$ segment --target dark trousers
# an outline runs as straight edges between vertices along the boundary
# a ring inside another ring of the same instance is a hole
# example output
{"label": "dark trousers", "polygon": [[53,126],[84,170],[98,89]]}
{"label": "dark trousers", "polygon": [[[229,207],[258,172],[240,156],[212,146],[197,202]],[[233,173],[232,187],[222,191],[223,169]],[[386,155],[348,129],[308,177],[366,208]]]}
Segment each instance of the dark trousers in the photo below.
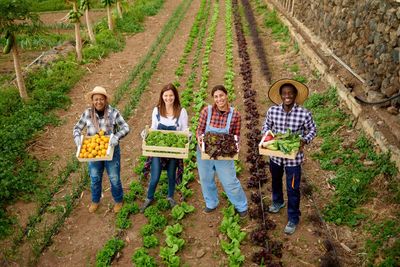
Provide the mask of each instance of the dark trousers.
{"label": "dark trousers", "polygon": [[299,222],[299,217],[301,214],[299,207],[300,207],[300,191],[301,169],[301,165],[291,167],[287,167],[281,166],[277,164],[270,160],[270,170],[272,177],[272,199],[274,203],[282,204],[284,202],[283,193],[283,188],[282,183],[283,173],[285,172],[286,176],[287,192],[287,197],[288,199],[287,204],[288,220],[293,223],[298,224]]}

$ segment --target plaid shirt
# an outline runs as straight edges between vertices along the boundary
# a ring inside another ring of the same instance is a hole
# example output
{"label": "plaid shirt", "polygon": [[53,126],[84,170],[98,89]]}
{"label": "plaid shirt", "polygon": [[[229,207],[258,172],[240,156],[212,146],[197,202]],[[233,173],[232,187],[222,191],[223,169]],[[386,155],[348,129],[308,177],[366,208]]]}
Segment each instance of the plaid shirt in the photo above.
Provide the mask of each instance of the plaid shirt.
{"label": "plaid shirt", "polygon": [[[101,120],[96,112],[95,114],[99,123],[99,128],[104,131],[106,135],[110,135],[112,133],[119,139],[120,139],[129,133],[129,127],[123,118],[118,110],[114,108],[109,105],[107,109],[108,113],[108,118],[109,124],[107,128],[105,117],[106,115],[105,113],[104,116]],[[95,135],[98,131],[95,126],[91,119],[91,108],[87,108],[84,112],[77,123],[74,127],[73,132],[73,136],[80,136],[85,126],[87,126],[87,135],[91,136]]]}
{"label": "plaid shirt", "polygon": [[[217,109],[216,105],[213,105],[212,109],[212,113],[211,117],[210,126],[217,128],[225,128],[229,112],[222,112]],[[229,133],[232,134],[237,135],[238,139],[240,137],[240,133],[241,121],[240,113],[236,110],[234,110],[233,113],[230,126]],[[198,137],[205,133],[208,112],[208,108],[207,106],[201,111],[200,115],[199,122],[196,132],[196,136]]]}
{"label": "plaid shirt", "polygon": [[[262,131],[264,133],[270,129],[273,133],[285,133],[288,128],[290,129],[292,133],[296,133],[300,134],[302,140],[307,144],[311,142],[316,135],[316,126],[313,120],[311,112],[304,108],[295,104],[291,110],[287,114],[283,108],[283,104],[275,106],[270,107],[266,115],[266,119]],[[287,166],[295,166],[299,165],[303,162],[304,158],[304,152],[299,152],[294,160],[283,158],[270,156],[272,160],[277,164]]]}

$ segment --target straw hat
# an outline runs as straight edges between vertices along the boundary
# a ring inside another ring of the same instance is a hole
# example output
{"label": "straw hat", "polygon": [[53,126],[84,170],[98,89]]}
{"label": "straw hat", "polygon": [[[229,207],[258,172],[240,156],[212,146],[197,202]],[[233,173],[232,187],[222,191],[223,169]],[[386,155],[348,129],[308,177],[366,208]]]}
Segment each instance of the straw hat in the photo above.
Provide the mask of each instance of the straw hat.
{"label": "straw hat", "polygon": [[110,102],[110,98],[111,98],[109,94],[107,94],[106,89],[100,86],[96,86],[92,91],[86,94],[86,98],[89,103],[92,103],[92,96],[96,94],[101,94],[105,96],[108,102]]}
{"label": "straw hat", "polygon": [[284,84],[291,84],[298,90],[295,102],[300,105],[307,99],[309,94],[309,90],[307,86],[302,83],[295,80],[284,78],[286,79],[281,79],[272,84],[268,92],[268,96],[271,101],[276,104],[281,104],[282,100],[279,91],[280,87]]}

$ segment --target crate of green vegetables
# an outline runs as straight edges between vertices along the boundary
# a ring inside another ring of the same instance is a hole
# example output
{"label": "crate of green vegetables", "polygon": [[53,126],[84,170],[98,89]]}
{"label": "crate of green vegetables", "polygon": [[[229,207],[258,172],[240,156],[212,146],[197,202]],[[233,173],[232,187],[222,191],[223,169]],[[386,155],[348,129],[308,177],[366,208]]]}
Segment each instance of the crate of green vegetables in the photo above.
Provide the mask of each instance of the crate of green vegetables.
{"label": "crate of green vegetables", "polygon": [[145,133],[145,137],[142,143],[142,155],[147,156],[157,157],[172,158],[177,158],[181,159],[188,158],[189,150],[189,131],[177,131],[159,130],[147,129],[146,127]]}
{"label": "crate of green vegetables", "polygon": [[291,133],[289,129],[286,133],[282,134],[283,133],[274,134],[270,131],[267,131],[265,135],[263,136],[259,145],[259,154],[278,157],[291,159],[295,159],[300,147],[300,136],[296,134]]}

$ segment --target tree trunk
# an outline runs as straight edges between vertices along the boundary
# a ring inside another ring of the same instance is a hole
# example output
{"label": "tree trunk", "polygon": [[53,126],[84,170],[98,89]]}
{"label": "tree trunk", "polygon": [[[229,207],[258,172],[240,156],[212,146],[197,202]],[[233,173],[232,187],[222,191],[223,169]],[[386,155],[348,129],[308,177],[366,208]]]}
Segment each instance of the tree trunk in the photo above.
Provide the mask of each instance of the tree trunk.
{"label": "tree trunk", "polygon": [[107,10],[108,24],[109,30],[113,31],[113,27],[112,16],[110,6],[107,6]]}
{"label": "tree trunk", "polygon": [[118,15],[121,19],[123,17],[122,13],[122,9],[121,5],[120,0],[117,0],[116,4],[117,8]]}
{"label": "tree trunk", "polygon": [[19,59],[18,47],[16,43],[14,43],[12,49],[11,48],[13,57],[15,71],[16,75],[17,83],[20,95],[21,98],[25,100],[28,99],[28,95],[26,89],[23,77]]}
{"label": "tree trunk", "polygon": [[75,30],[76,48],[77,58],[77,62],[80,63],[82,62],[82,43],[80,31],[80,23],[78,22],[79,23],[75,23]]}
{"label": "tree trunk", "polygon": [[[80,63],[82,62],[82,43],[80,31],[80,22],[78,19],[78,21],[74,23],[75,27],[75,36],[76,44],[77,62]],[[76,12],[77,12],[77,5],[75,1],[73,4],[73,11]]]}
{"label": "tree trunk", "polygon": [[85,12],[85,16],[87,28],[90,40],[94,45],[96,42],[96,41],[93,31],[91,23],[89,16],[89,9],[86,9]]}

